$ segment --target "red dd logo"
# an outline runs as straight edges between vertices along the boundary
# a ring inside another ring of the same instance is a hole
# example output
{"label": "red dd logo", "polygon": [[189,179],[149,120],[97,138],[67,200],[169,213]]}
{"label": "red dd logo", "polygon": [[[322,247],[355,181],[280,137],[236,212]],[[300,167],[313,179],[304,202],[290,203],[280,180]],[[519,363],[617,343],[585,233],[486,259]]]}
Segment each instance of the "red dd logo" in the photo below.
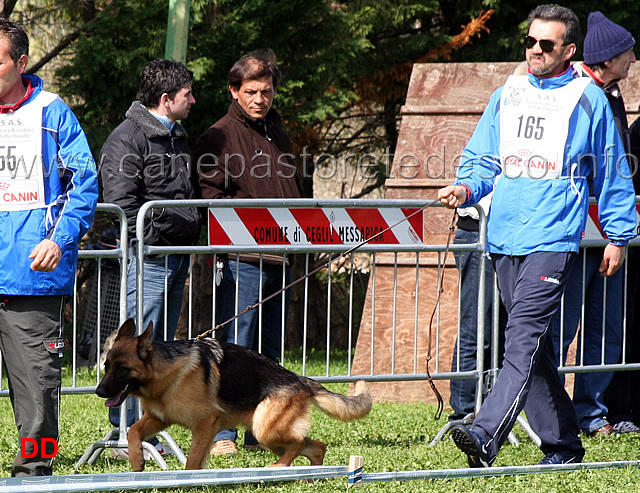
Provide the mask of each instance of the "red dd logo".
{"label": "red dd logo", "polygon": [[[20,454],[21,458],[32,458],[38,455],[39,448],[42,451],[40,457],[45,458],[54,458],[58,453],[58,441],[52,438],[44,438],[40,439],[40,444],[38,444],[37,440],[32,438],[20,438]],[[49,447],[45,446],[48,444],[52,444]],[[48,447],[50,453],[46,452]]]}

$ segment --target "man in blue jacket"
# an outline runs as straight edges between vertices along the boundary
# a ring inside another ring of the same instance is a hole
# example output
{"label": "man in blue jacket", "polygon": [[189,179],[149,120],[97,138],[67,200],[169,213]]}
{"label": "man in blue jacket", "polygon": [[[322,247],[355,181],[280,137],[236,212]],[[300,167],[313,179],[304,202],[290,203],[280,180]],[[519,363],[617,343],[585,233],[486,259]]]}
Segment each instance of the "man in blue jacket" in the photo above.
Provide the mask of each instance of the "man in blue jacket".
{"label": "man in blue jacket", "polygon": [[470,467],[487,467],[492,464],[522,409],[541,440],[541,448],[545,456],[539,464],[579,463],[584,455],[576,412],[559,376],[551,338],[547,337],[551,318],[557,309],[586,224],[589,193],[587,178],[593,181],[594,192],[599,202],[599,220],[609,240],[599,270],[604,277],[614,274],[624,262],[626,243],[635,236],[634,194],[623,146],[605,95],[589,78],[577,76],[569,65],[580,37],[579,22],[572,10],[558,6],[542,5],[531,11],[529,31],[525,39],[529,75],[513,76],[493,94],[463,154],[459,175],[454,184],[439,190],[438,197],[448,208],[474,204],[493,190],[493,198],[488,220],[487,247],[495,267],[502,299],[508,312],[503,366],[495,384],[470,427],[456,425],[451,431],[454,442],[466,454]]}
{"label": "man in blue jacket", "polygon": [[[96,167],[84,133],[72,111],[54,94],[42,90],[42,79],[24,73],[28,63],[29,40],[23,28],[14,22],[0,17],[0,346],[8,374],[9,388],[21,445],[12,468],[12,476],[52,475],[52,457],[58,437],[59,407],[61,380],[61,358],[64,347],[63,325],[64,297],[73,294],[79,241],[92,223],[98,196]],[[41,447],[43,441],[52,447]]]}

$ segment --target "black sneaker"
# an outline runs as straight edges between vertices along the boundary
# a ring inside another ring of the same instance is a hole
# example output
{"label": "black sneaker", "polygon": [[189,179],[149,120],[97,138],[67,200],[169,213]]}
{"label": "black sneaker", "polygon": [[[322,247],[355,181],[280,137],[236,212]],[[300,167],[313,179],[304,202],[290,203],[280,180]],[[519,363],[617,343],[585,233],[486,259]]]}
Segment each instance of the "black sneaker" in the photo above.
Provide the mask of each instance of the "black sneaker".
{"label": "black sneaker", "polygon": [[582,462],[584,455],[584,451],[580,452],[566,450],[562,451],[551,452],[547,453],[544,458],[539,461],[538,465],[558,465],[563,464],[578,463]]}
{"label": "black sneaker", "polygon": [[467,454],[469,467],[473,468],[490,467],[495,458],[491,458],[486,450],[484,443],[480,436],[463,425],[454,425],[451,430],[451,437],[458,448]]}

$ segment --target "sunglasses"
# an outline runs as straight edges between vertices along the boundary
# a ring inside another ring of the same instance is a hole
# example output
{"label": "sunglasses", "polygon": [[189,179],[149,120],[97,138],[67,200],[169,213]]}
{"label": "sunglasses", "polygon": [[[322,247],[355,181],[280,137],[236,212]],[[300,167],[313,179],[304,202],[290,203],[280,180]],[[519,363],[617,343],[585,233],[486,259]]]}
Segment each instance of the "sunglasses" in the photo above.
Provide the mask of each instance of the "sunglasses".
{"label": "sunglasses", "polygon": [[[531,36],[527,35],[524,39],[525,45],[527,49],[532,49],[538,42],[543,52],[547,53],[551,53],[554,49],[556,45],[553,41],[544,39],[539,40]],[[567,43],[565,43],[560,46],[563,46]]]}

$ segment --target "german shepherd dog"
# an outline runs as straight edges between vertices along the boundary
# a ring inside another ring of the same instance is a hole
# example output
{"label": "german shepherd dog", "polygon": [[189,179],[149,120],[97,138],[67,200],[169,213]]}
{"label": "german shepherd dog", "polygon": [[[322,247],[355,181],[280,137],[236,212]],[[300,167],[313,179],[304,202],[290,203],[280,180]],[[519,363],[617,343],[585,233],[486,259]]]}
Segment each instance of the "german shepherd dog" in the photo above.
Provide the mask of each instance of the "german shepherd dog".
{"label": "german shepherd dog", "polygon": [[307,437],[310,427],[310,402],[331,417],[344,422],[365,417],[370,411],[372,402],[367,383],[361,379],[355,383],[355,396],[345,396],[328,390],[310,378],[299,376],[259,353],[234,344],[222,343],[214,338],[207,338],[154,343],[152,325],[136,338],[134,319],[128,319],[122,326],[106,359],[104,376],[96,390],[97,395],[106,399],[105,406],[119,406],[129,394],[139,398],[144,412],[143,417],[130,427],[128,438],[128,449],[133,471],[144,470],[142,442],[173,424],[180,425],[192,431],[192,440],[185,469],[199,469],[204,467],[214,438],[218,431],[243,426],[250,429],[260,444],[280,457],[272,466],[288,466],[300,455],[307,457],[312,465],[322,465],[326,449],[325,443]]}

